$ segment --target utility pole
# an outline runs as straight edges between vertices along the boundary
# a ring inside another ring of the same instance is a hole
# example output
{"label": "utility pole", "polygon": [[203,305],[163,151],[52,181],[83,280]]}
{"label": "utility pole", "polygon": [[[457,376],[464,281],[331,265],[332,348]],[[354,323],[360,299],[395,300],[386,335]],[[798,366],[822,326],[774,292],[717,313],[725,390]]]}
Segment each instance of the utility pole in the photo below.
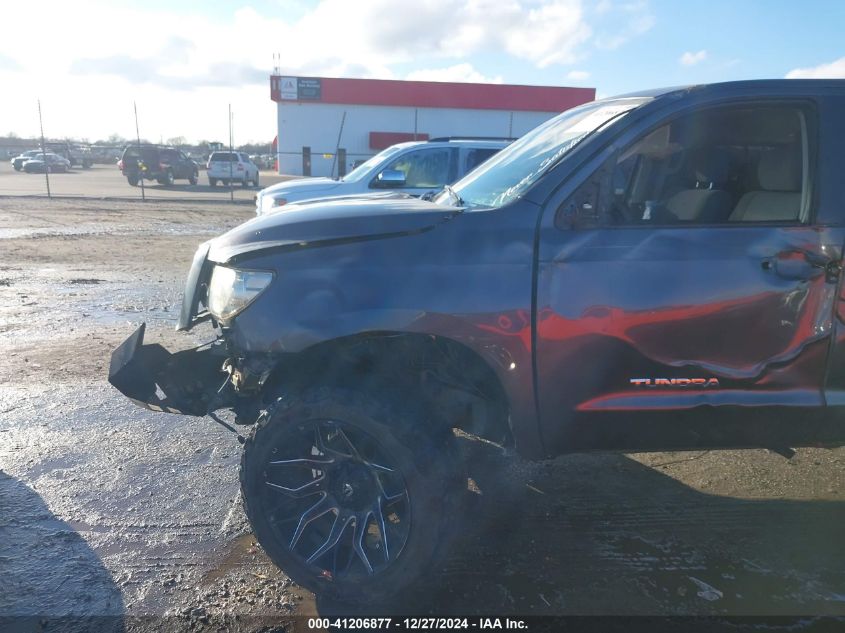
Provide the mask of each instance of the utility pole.
{"label": "utility pole", "polygon": [[339,148],[341,141],[346,115],[346,110],[343,113],[336,144],[330,176],[332,178],[334,177],[334,173],[335,167],[337,163],[337,156]]}
{"label": "utility pole", "polygon": [[141,146],[137,110],[137,104],[133,100],[133,105],[135,118],[136,132],[136,137],[138,148],[138,152],[137,165],[138,171],[142,194],[142,201],[145,201],[145,188],[143,174],[140,167],[142,161]]}
{"label": "utility pole", "polygon": [[42,158],[44,163],[45,175],[48,199],[51,199],[51,193],[49,177],[49,164],[47,159],[43,128],[43,122],[40,98],[38,100],[38,108],[40,131],[40,135]]}
{"label": "utility pole", "polygon": [[233,160],[234,156],[233,145],[233,117],[231,108],[231,104],[229,104],[229,145],[230,149],[229,164],[230,177],[229,181],[230,197],[230,201],[233,202],[234,197],[233,174]]}

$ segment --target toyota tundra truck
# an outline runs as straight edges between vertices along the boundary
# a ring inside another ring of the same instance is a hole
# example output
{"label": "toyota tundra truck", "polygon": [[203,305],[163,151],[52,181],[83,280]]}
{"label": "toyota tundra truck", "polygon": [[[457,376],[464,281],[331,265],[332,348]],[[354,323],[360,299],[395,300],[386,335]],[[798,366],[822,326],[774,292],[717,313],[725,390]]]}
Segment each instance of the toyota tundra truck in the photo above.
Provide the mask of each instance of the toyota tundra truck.
{"label": "toyota tundra truck", "polygon": [[178,329],[207,328],[215,340],[202,348],[173,352],[145,343],[143,325],[113,353],[109,381],[137,404],[156,410],[217,419],[235,429],[251,427],[243,451],[240,480],[246,512],[262,548],[292,579],[315,592],[348,601],[377,599],[405,589],[435,564],[456,528],[467,483],[454,428],[539,460],[575,450],[648,451],[761,446],[786,454],[795,446],[845,444],[845,305],[841,277],[845,231],[845,81],[775,80],[725,83],[644,92],[589,103],[564,112],[527,134],[430,201],[396,193],[288,205],[285,212],[256,218],[198,247],[189,271]]}

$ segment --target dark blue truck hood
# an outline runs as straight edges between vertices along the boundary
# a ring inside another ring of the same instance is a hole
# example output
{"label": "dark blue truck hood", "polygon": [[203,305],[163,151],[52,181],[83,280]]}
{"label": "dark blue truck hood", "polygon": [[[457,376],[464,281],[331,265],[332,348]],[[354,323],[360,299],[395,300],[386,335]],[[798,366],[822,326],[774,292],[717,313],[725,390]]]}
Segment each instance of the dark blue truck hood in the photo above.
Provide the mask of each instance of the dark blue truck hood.
{"label": "dark blue truck hood", "polygon": [[453,218],[462,209],[440,205],[401,194],[388,196],[326,199],[310,203],[292,204],[283,211],[255,218],[212,240],[208,256],[209,261],[220,263],[233,262],[245,255],[264,250],[302,247],[342,241],[385,238],[411,234],[428,230]]}

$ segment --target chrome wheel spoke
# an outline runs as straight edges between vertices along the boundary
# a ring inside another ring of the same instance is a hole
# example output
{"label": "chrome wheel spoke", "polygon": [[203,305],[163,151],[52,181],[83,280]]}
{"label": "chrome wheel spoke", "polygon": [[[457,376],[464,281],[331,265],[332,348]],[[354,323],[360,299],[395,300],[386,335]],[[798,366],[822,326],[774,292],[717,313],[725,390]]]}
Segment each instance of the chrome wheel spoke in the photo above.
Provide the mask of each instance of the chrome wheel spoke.
{"label": "chrome wheel spoke", "polygon": [[394,494],[387,494],[382,487],[383,497],[384,503],[382,504],[386,507],[394,504],[406,498],[407,492],[404,490],[398,493]]}
{"label": "chrome wheel spoke", "polygon": [[[328,446],[324,441],[321,430],[321,425],[315,425],[315,445],[322,454],[327,456],[331,454],[344,459],[349,459],[355,456],[354,455],[342,452]],[[333,462],[335,458],[330,458]]]}
{"label": "chrome wheel spoke", "polygon": [[290,542],[289,549],[293,550],[301,537],[308,524],[327,513],[337,509],[333,499],[326,495],[302,514],[299,522]]}
{"label": "chrome wheel spoke", "polygon": [[376,517],[378,522],[378,526],[381,534],[382,543],[385,561],[388,562],[390,558],[388,544],[386,528],[383,510],[382,498],[380,495],[377,500],[377,506],[375,512]]}
{"label": "chrome wheel spoke", "polygon": [[353,543],[354,551],[365,566],[369,574],[373,574],[374,570],[367,556],[363,546],[363,542],[372,512],[368,511],[355,516],[355,525],[353,537]]}
{"label": "chrome wheel spoke", "polygon": [[334,547],[336,546],[347,526],[353,517],[344,515],[338,512],[333,523],[329,534],[325,542],[316,550],[312,554],[305,562],[312,563]]}
{"label": "chrome wheel spoke", "polygon": [[287,487],[267,481],[266,484],[271,487],[282,492],[287,495],[294,498],[301,498],[323,492],[325,476],[321,476],[298,487],[294,488]]}
{"label": "chrome wheel spoke", "polygon": [[378,472],[391,473],[395,472],[394,469],[372,462],[363,461],[363,464],[374,471]]}
{"label": "chrome wheel spoke", "polygon": [[361,457],[358,451],[343,429],[338,427],[337,432],[343,439],[349,448],[351,452],[351,456],[357,460],[366,463]]}
{"label": "chrome wheel spoke", "polygon": [[320,467],[332,464],[335,462],[334,458],[324,458],[318,459],[315,455],[315,458],[303,458],[295,459],[270,461],[268,465],[296,465],[309,466],[316,469],[320,469]]}

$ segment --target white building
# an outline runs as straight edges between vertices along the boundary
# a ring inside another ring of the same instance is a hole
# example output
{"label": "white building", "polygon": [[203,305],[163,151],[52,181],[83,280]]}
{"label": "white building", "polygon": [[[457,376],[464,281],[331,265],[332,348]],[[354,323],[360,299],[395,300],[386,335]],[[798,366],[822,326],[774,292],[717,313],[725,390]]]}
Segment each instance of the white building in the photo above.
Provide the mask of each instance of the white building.
{"label": "white building", "polygon": [[323,176],[344,175],[355,165],[385,148],[399,142],[452,136],[473,137],[517,137],[564,110],[595,99],[595,89],[586,88],[359,79],[273,76],[271,80],[271,99],[277,103],[278,131],[277,141],[278,171],[285,174]]}

